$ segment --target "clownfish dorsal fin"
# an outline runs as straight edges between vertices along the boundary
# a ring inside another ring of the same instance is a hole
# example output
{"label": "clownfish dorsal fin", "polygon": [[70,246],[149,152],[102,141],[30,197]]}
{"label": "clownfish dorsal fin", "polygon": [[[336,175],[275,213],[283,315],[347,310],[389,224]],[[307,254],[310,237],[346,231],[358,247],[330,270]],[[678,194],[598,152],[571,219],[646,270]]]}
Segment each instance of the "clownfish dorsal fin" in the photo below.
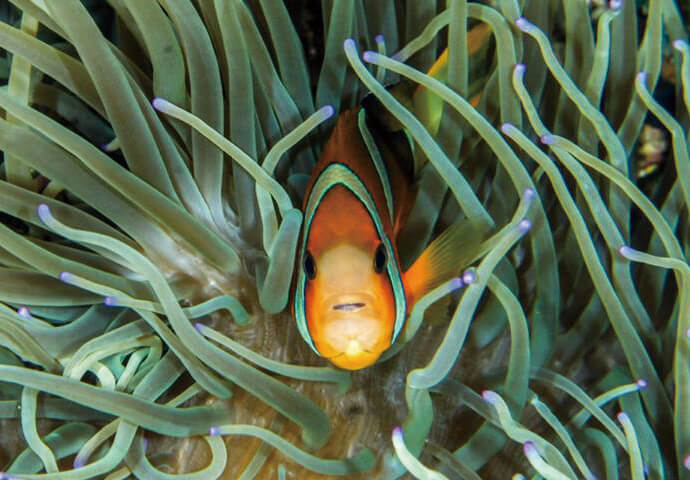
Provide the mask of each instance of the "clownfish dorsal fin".
{"label": "clownfish dorsal fin", "polygon": [[409,305],[413,305],[420,297],[446,280],[459,275],[461,270],[469,265],[479,254],[482,242],[487,237],[488,229],[483,222],[477,219],[463,219],[450,226],[439,236],[433,240],[403,275],[403,281]]}
{"label": "clownfish dorsal fin", "polygon": [[[380,101],[375,95],[369,93],[363,97],[360,103],[362,107],[367,111],[367,116],[369,121],[374,123],[377,129],[383,132],[399,132],[404,130],[403,126],[396,118]],[[386,86],[386,90],[408,109],[412,110],[412,95],[416,86],[410,82],[403,81]]]}

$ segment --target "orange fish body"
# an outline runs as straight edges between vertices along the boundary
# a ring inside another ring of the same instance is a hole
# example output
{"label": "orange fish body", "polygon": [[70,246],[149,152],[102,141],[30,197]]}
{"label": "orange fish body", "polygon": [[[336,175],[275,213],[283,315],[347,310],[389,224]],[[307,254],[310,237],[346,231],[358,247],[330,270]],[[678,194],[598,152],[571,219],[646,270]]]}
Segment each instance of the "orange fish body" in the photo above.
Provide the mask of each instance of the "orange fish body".
{"label": "orange fish body", "polygon": [[292,300],[292,309],[300,333],[314,351],[339,367],[351,370],[361,369],[374,364],[381,354],[394,343],[403,328],[408,312],[416,300],[427,291],[453,275],[453,262],[448,260],[449,249],[455,246],[454,241],[434,241],[406,272],[402,273],[395,239],[405,221],[413,197],[411,169],[404,169],[406,159],[411,166],[410,148],[406,141],[391,141],[393,134],[367,118],[364,107],[340,115],[333,133],[315,167],[306,190],[303,207],[304,221]]}

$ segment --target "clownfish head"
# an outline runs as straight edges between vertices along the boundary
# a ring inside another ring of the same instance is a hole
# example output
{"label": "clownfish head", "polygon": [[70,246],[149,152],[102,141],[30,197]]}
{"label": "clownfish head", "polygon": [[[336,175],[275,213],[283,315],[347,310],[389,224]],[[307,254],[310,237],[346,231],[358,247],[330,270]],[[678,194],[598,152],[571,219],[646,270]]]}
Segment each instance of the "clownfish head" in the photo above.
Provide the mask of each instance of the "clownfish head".
{"label": "clownfish head", "polygon": [[316,351],[338,367],[351,370],[361,369],[374,364],[381,354],[392,344],[396,315],[396,306],[390,273],[397,274],[397,265],[390,242],[381,238],[365,207],[343,186],[334,186],[324,197],[312,220],[301,259],[300,272],[303,279],[301,301],[304,309],[296,308],[297,313],[303,313],[308,341]]}
{"label": "clownfish head", "polygon": [[318,352],[339,367],[352,370],[364,368],[373,364],[385,349],[390,346],[395,314],[395,308],[391,286],[384,272],[387,258],[383,244],[373,249],[350,242],[336,244],[315,258],[307,251],[305,262],[309,278],[305,291],[307,320],[311,337]]}

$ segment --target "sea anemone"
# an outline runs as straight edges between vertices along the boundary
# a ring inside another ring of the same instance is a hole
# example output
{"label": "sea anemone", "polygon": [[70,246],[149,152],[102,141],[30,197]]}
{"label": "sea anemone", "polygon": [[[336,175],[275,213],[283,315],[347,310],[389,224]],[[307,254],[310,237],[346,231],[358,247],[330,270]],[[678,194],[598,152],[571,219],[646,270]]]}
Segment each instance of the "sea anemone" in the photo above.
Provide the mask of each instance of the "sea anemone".
{"label": "sea anemone", "polygon": [[[690,105],[690,48],[687,42],[688,8],[671,0],[625,1],[336,0],[317,2],[266,0],[14,0],[0,5],[0,110],[0,391],[0,479],[146,478],[397,478],[409,473],[419,478],[594,478],[690,478],[690,154],[687,143]],[[419,170],[416,199],[398,245],[406,266],[446,227],[466,217],[491,232],[477,249],[456,252],[468,266],[419,300],[410,311],[405,329],[377,365],[352,373],[331,367],[303,342],[287,308],[302,220],[301,196],[338,113],[358,105],[366,94],[409,135]],[[440,70],[428,70],[447,48],[447,63]]]}

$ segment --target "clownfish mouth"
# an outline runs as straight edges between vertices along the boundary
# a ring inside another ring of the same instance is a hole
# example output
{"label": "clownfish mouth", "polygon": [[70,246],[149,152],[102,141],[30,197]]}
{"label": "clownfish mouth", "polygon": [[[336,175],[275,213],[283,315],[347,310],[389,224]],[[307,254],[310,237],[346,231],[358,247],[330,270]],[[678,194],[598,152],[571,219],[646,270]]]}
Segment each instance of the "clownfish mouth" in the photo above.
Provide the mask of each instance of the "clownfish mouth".
{"label": "clownfish mouth", "polygon": [[340,317],[343,314],[350,314],[354,312],[362,313],[365,311],[372,311],[376,304],[376,298],[367,292],[351,292],[345,293],[339,292],[326,298],[320,303],[320,309],[325,315],[332,314]]}
{"label": "clownfish mouth", "polygon": [[375,353],[368,349],[362,347],[360,343],[355,340],[349,340],[346,350],[336,354],[329,357],[323,357],[330,361],[331,361],[340,357],[347,356],[353,356],[360,355],[364,353],[372,355]]}
{"label": "clownfish mouth", "polygon": [[357,339],[351,339],[345,342],[344,350],[337,354],[327,358],[334,366],[348,370],[358,370],[373,365],[381,354],[364,347]]}
{"label": "clownfish mouth", "polygon": [[389,343],[389,334],[381,315],[380,301],[368,292],[357,291],[344,293],[340,292],[325,298],[320,304],[319,316],[315,333],[315,345],[320,355],[329,360],[334,366],[350,370],[358,370],[374,364],[382,352]]}
{"label": "clownfish mouth", "polygon": [[333,310],[347,312],[353,312],[361,309],[365,307],[365,303],[359,302],[353,303],[347,303],[337,304],[333,306]]}

